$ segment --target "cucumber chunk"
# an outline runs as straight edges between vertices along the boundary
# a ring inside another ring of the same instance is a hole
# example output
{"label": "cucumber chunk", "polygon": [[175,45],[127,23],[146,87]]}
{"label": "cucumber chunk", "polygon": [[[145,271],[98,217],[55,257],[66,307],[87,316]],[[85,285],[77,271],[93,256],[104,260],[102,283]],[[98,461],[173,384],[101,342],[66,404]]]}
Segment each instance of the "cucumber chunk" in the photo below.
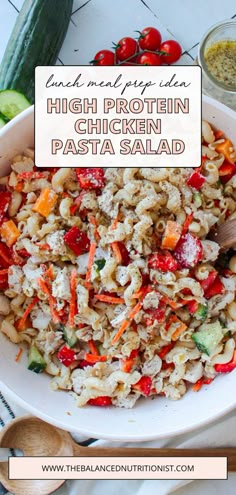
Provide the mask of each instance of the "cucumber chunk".
{"label": "cucumber chunk", "polygon": [[4,117],[10,120],[27,108],[32,104],[29,101],[23,94],[18,92],[14,90],[2,90],[4,91],[0,91],[0,112],[3,116]]}
{"label": "cucumber chunk", "polygon": [[33,345],[30,349],[29,351],[28,362],[28,369],[37,373],[43,372],[46,367],[46,362],[41,354],[36,347],[36,346]]}
{"label": "cucumber chunk", "polygon": [[208,312],[208,307],[207,305],[199,304],[197,309],[194,314],[194,316],[197,320],[201,320],[203,321],[207,318]]}
{"label": "cucumber chunk", "polygon": [[192,336],[192,338],[196,345],[199,350],[200,351],[208,355],[212,355],[211,354],[214,349],[221,341],[224,335],[223,330],[219,321],[217,320],[216,322],[208,324],[202,324],[199,328],[199,330],[195,332]]}
{"label": "cucumber chunk", "polygon": [[70,348],[74,347],[78,340],[75,333],[75,330],[63,327],[63,335],[66,342]]}

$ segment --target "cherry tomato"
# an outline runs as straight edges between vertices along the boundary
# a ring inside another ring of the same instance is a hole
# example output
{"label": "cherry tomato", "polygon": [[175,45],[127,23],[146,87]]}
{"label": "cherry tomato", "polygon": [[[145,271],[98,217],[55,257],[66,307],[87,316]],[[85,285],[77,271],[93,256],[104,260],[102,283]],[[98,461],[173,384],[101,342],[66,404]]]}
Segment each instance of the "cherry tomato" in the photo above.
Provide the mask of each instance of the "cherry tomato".
{"label": "cherry tomato", "polygon": [[180,45],[177,41],[173,40],[167,40],[161,44],[159,50],[164,52],[168,55],[162,55],[162,62],[167,64],[171,64],[179,60],[182,54],[182,49]]}
{"label": "cherry tomato", "polygon": [[137,58],[137,63],[141,65],[158,66],[162,64],[162,60],[161,56],[158,55],[150,52],[140,54]]}
{"label": "cherry tomato", "polygon": [[130,57],[131,57],[137,53],[139,49],[138,44],[136,40],[130,37],[125,37],[120,40],[117,45],[116,52],[116,56],[118,61],[123,61]]}
{"label": "cherry tomato", "polygon": [[160,32],[155,28],[153,27],[148,27],[144,29],[143,29],[141,33],[140,34],[139,41],[139,45],[142,50],[158,50],[162,40]]}
{"label": "cherry tomato", "polygon": [[115,57],[113,52],[109,50],[102,50],[96,53],[93,62],[92,60],[93,65],[100,66],[110,66],[114,65],[115,61]]}

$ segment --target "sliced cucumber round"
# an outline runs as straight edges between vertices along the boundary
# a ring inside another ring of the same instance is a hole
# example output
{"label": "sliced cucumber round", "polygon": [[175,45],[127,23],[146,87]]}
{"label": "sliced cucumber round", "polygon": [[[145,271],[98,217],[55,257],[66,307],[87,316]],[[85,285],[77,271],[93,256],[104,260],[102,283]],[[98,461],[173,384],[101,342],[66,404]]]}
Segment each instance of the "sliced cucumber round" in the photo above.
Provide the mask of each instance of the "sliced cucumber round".
{"label": "sliced cucumber round", "polygon": [[17,91],[13,90],[2,90],[4,91],[0,91],[0,112],[5,118],[10,120],[12,119],[17,115],[30,106],[31,104],[27,98],[21,93]]}

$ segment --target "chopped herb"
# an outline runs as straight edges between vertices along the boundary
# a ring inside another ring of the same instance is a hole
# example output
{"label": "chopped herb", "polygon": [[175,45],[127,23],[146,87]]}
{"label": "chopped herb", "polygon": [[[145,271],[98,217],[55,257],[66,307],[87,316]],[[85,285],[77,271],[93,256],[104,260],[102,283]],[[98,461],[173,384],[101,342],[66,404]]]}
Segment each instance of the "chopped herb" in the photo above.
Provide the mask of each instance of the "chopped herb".
{"label": "chopped herb", "polygon": [[96,266],[96,270],[99,272],[103,269],[106,263],[106,261],[103,257],[103,259],[99,259],[94,262],[94,263]]}

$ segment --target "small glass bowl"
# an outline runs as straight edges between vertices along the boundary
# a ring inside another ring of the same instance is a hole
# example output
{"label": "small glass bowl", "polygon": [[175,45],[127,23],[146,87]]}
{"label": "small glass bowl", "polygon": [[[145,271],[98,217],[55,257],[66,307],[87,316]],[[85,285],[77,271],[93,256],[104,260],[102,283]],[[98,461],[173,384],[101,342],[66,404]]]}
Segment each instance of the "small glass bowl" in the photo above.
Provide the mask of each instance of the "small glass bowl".
{"label": "small glass bowl", "polygon": [[207,49],[218,41],[236,41],[236,20],[226,20],[211,27],[204,36],[199,45],[198,57],[196,61],[202,68],[202,92],[220,101],[226,105],[236,110],[236,81],[234,86],[228,86],[215,78],[209,70],[205,60],[205,54]]}

